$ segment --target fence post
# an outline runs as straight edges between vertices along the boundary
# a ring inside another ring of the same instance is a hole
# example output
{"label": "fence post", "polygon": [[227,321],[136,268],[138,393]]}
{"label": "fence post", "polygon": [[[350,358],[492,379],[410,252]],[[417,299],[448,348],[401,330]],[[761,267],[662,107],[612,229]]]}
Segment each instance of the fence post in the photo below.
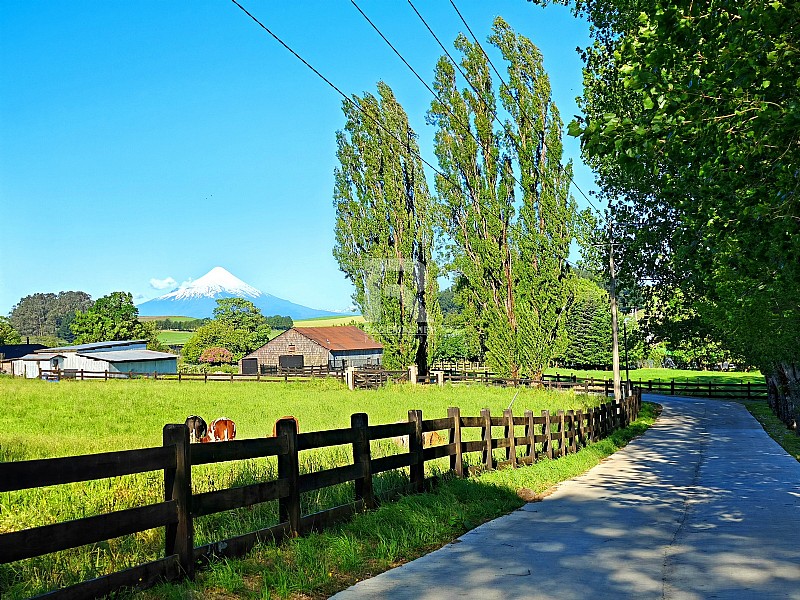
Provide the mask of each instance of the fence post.
{"label": "fence post", "polygon": [[542,415],[544,422],[542,425],[542,433],[545,437],[542,450],[550,460],[554,457],[552,445],[551,424],[549,410],[542,410]]}
{"label": "fence post", "polygon": [[586,442],[584,428],[584,417],[582,409],[578,409],[575,414],[576,424],[576,450],[585,446]]}
{"label": "fence post", "polygon": [[535,424],[532,410],[526,410],[524,414],[526,421],[526,425],[525,434],[528,439],[527,442],[527,451],[526,455],[530,458],[530,464],[535,463],[537,458],[535,444]]}
{"label": "fence post", "polygon": [[194,578],[194,562],[193,558],[194,544],[194,534],[191,513],[191,459],[189,441],[189,431],[187,426],[183,424],[166,424],[163,429],[163,446],[175,445],[176,455],[176,468],[164,469],[164,479],[165,501],[175,500],[177,507],[177,523],[167,525],[165,529],[165,556],[177,554],[180,566],[187,578]]}
{"label": "fence post", "polygon": [[482,440],[484,443],[484,448],[482,452],[482,460],[484,467],[488,470],[493,469],[492,442],[491,425],[491,418],[490,409],[486,408],[481,409],[481,418],[483,419],[482,434]]}
{"label": "fence post", "polygon": [[208,377],[208,373],[206,372],[204,372],[204,383],[207,383]]}
{"label": "fence post", "polygon": [[460,407],[448,407],[448,418],[452,419],[453,425],[449,430],[449,444],[454,444],[455,448],[454,453],[450,455],[450,470],[454,472],[459,477],[464,477],[463,460],[461,434],[460,411]]}
{"label": "fence post", "polygon": [[748,381],[747,384],[747,399],[750,400],[751,398],[751,382]]}
{"label": "fence post", "polygon": [[604,380],[604,396],[608,397],[609,387],[609,382],[606,378],[606,380]]}
{"label": "fence post", "polygon": [[178,371],[178,382],[181,382],[181,373],[182,372]]}
{"label": "fence post", "polygon": [[107,368],[104,372],[104,381],[107,381],[108,379],[108,372]]}
{"label": "fence post", "polygon": [[353,440],[352,447],[354,464],[361,464],[363,471],[363,477],[355,480],[355,498],[356,502],[363,499],[365,508],[372,509],[376,507],[371,472],[371,452],[368,428],[368,415],[364,413],[351,414],[351,426],[353,430]]}
{"label": "fence post", "polygon": [[287,480],[290,495],[279,499],[279,522],[289,522],[290,538],[299,535],[301,511],[300,506],[300,498],[298,482],[299,476],[299,464],[297,440],[297,422],[293,419],[285,418],[277,421],[275,427],[276,437],[285,436],[287,441],[287,450],[285,454],[279,454],[277,458],[278,478]]}
{"label": "fence post", "polygon": [[409,376],[409,380],[412,385],[417,385],[418,368],[415,363],[408,368]]}
{"label": "fence post", "polygon": [[510,461],[511,467],[516,469],[517,465],[516,445],[513,415],[513,410],[509,408],[504,410],[504,417],[506,422],[504,434],[508,441],[508,445],[506,449],[506,460]]}
{"label": "fence post", "polygon": [[408,421],[414,424],[414,430],[409,437],[409,453],[416,454],[414,461],[410,466],[410,482],[415,492],[421,494],[424,490],[424,466],[423,443],[422,420],[422,410],[408,410]]}
{"label": "fence post", "polygon": [[674,377],[671,381],[670,393],[674,396],[675,394],[675,382]]}
{"label": "fence post", "polygon": [[563,410],[558,410],[557,414],[558,422],[557,428],[559,433],[559,456],[566,456],[567,452],[565,424],[566,424],[565,413]]}

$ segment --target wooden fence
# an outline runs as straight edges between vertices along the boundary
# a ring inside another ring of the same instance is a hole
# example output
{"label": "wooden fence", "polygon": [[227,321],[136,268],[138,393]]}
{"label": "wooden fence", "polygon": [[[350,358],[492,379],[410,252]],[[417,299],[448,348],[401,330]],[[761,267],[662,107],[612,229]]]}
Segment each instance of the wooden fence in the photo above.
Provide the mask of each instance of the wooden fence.
{"label": "wooden fence", "polygon": [[122,372],[113,371],[63,370],[48,370],[40,369],[39,378],[51,381],[57,381],[68,379],[83,381],[90,380],[135,379],[139,378],[174,381],[202,381],[207,382],[222,381],[227,382],[242,381],[269,382],[286,382],[290,380],[309,380],[317,378],[332,377],[344,381],[344,371],[330,368],[326,366],[317,367],[310,366],[302,368],[278,369],[272,373],[243,374],[237,373],[181,373],[169,374],[154,372],[138,372],[134,371]]}
{"label": "wooden fence", "polygon": [[[351,416],[351,427],[299,434],[294,419],[282,419],[276,423],[276,437],[241,440],[212,444],[189,444],[189,432],[185,424],[164,426],[162,447],[70,457],[0,463],[0,493],[160,470],[164,471],[165,498],[163,502],[0,535],[0,564],[17,561],[159,527],[166,527],[164,558],[45,594],[47,598],[84,598],[105,596],[123,587],[147,588],[162,580],[173,580],[193,576],[196,565],[214,557],[241,556],[260,541],[279,540],[317,530],[377,505],[372,479],[378,473],[408,467],[410,484],[402,492],[424,492],[426,462],[449,457],[449,469],[461,478],[480,470],[529,465],[542,458],[556,458],[574,452],[636,419],[641,405],[641,395],[637,392],[619,402],[610,402],[585,411],[529,412],[515,417],[510,409],[495,417],[485,408],[479,416],[462,416],[458,407],[450,408],[446,418],[424,420],[420,410],[409,411],[407,422],[370,425],[366,413]],[[194,543],[194,518],[274,500],[278,501],[280,522],[275,526],[198,547]],[[277,479],[239,487],[192,494],[192,466],[273,456],[277,458]],[[355,483],[352,503],[313,514],[301,514],[300,494],[351,481]],[[300,474],[300,451],[347,444],[352,447],[353,463],[316,472]],[[369,441],[408,435],[408,452],[373,459]],[[447,444],[426,447],[424,432],[447,430]],[[480,428],[480,440],[466,441],[462,435],[467,428]],[[481,462],[470,467],[464,457],[479,453]],[[493,450],[504,449],[503,460],[496,460]],[[503,428],[501,437],[493,437],[493,428]]]}
{"label": "wooden fence", "polygon": [[[474,383],[488,385],[515,386],[538,386],[550,389],[574,389],[578,392],[608,394],[613,393],[613,383],[612,379],[581,378],[574,375],[544,375],[541,381],[527,378],[507,378],[482,370],[469,372],[444,371],[444,381],[454,383]],[[752,400],[766,400],[768,393],[768,389],[766,384],[748,382],[726,383],[709,381],[700,383],[694,382],[638,380],[633,379],[628,382],[631,387],[636,387],[647,393],[715,398],[728,398]],[[623,388],[627,382],[622,381]]]}

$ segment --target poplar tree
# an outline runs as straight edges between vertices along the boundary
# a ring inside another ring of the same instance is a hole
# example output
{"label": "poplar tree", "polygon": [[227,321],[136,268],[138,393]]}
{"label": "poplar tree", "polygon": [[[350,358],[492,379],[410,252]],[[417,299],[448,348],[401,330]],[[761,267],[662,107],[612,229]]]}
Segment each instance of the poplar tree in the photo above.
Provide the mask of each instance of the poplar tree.
{"label": "poplar tree", "polygon": [[[498,16],[488,42],[498,48],[507,64],[507,73],[496,92],[485,52],[461,34],[454,43],[462,55],[460,66],[469,86],[459,91],[454,66],[445,56],[438,61],[434,84],[437,96],[427,116],[436,127],[435,147],[442,175],[437,176],[436,186],[443,209],[443,227],[452,242],[453,269],[468,281],[465,291],[480,316],[489,365],[496,371],[516,377],[523,373],[537,377],[548,364],[564,328],[562,316],[571,301],[567,257],[574,234],[575,205],[568,192],[572,164],[562,167],[562,121],[552,100],[549,80],[543,68],[541,53],[530,40],[516,33]],[[499,121],[497,97],[508,118]]]}
{"label": "poplar tree", "polygon": [[383,361],[388,367],[405,368],[415,363],[422,374],[426,372],[434,350],[437,326],[441,319],[438,304],[437,269],[432,259],[433,229],[432,199],[425,179],[415,134],[410,128],[406,114],[387,84],[379,81],[377,97],[368,93],[342,102],[346,122],[344,130],[337,132],[337,157],[340,164],[335,171],[334,203],[336,214],[334,255],[341,269],[355,286],[354,300],[367,320],[367,329],[384,346]]}

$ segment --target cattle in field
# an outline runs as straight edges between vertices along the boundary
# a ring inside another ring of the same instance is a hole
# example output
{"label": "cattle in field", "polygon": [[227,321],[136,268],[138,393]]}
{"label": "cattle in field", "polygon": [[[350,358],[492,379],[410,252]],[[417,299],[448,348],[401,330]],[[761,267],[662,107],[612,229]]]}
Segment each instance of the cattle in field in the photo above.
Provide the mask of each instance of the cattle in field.
{"label": "cattle in field", "polygon": [[[445,438],[437,431],[433,431],[429,432],[423,432],[423,446],[427,447],[439,445],[445,442]],[[402,448],[407,449],[409,446],[409,438],[408,434],[403,436],[397,436],[389,438],[393,443]]]}
{"label": "cattle in field", "polygon": [[207,435],[201,440],[203,443],[225,441],[229,441],[234,439],[236,435],[236,426],[234,421],[226,417],[221,417],[213,420],[209,425]]}
{"label": "cattle in field", "polygon": [[186,418],[185,425],[189,428],[190,443],[196,443],[201,441],[207,434],[207,425],[202,417],[196,415],[192,415]]}
{"label": "cattle in field", "polygon": [[300,432],[298,419],[296,417],[289,415],[282,417],[276,421],[273,427],[272,437],[277,437],[277,422],[283,420],[291,420],[295,422],[296,432],[298,433]]}

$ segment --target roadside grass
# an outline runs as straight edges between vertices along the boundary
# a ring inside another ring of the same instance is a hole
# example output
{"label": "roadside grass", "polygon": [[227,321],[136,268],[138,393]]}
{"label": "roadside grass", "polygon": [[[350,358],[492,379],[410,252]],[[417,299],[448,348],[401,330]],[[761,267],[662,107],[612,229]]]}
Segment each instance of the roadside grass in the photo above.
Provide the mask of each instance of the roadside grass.
{"label": "roadside grass", "polygon": [[747,401],[743,403],[748,410],[762,426],[768,435],[784,448],[787,452],[797,460],[800,461],[800,435],[788,428],[772,411],[767,403],[763,401]]}
{"label": "roadside grass", "polygon": [[[0,461],[23,460],[157,446],[162,444],[162,429],[165,423],[182,423],[189,414],[199,414],[208,419],[224,415],[235,420],[240,439],[270,436],[275,420],[290,413],[299,419],[301,432],[349,427],[351,413],[366,412],[372,424],[406,420],[408,409],[422,409],[424,419],[445,417],[447,406],[459,406],[465,416],[478,415],[481,408],[488,407],[496,416],[513,402],[516,415],[527,409],[534,411],[581,408],[600,404],[603,398],[563,392],[476,386],[429,386],[391,385],[376,391],[349,391],[337,380],[321,379],[290,383],[150,381],[146,380],[74,381],[51,382],[0,377],[0,395],[4,400],[4,410],[0,412],[0,429],[5,432],[0,448]],[[0,533],[14,531],[158,502],[163,499],[163,472],[156,471],[116,478],[0,494]],[[164,530],[160,528],[91,545],[0,566],[0,596],[5,600],[23,598],[158,558],[164,551]],[[196,545],[200,545],[278,524],[277,501],[203,517],[195,521]],[[193,492],[198,493],[276,479],[277,470],[274,457],[198,466],[193,469]],[[352,463],[352,449],[347,445],[315,451],[301,453],[301,472],[311,472]],[[308,514],[352,501],[353,482],[302,495],[303,511]],[[379,498],[409,481],[405,470],[376,475],[374,482]],[[376,457],[402,451],[390,441],[374,441],[373,452]],[[397,542],[387,536],[382,552],[391,556]],[[468,429],[464,439],[478,439],[480,429]],[[288,575],[270,586],[294,585]],[[444,460],[430,465],[429,474],[435,473]]]}
{"label": "roadside grass", "polygon": [[[695,383],[764,383],[764,377],[759,371],[741,372],[698,371],[674,369],[662,369],[630,369],[630,378],[634,383],[652,381],[670,382],[673,378],[676,382]],[[546,375],[576,376],[583,378],[593,377],[600,380],[613,379],[612,371],[594,370],[580,370],[552,368],[545,371]],[[621,377],[625,378],[624,366],[621,370]]]}
{"label": "roadside grass", "polygon": [[322,317],[310,319],[294,320],[294,327],[322,327],[343,325],[347,325],[353,322],[358,323],[365,323],[365,318],[361,315],[347,315],[343,316],[338,316]]}
{"label": "roadside grass", "polygon": [[558,483],[583,473],[642,433],[654,422],[657,415],[657,405],[644,403],[639,419],[629,427],[618,431],[608,438],[585,448],[576,454],[554,460],[545,460],[528,467],[488,472],[469,479],[443,477],[439,485],[426,494],[405,496],[397,501],[383,504],[376,510],[358,514],[352,520],[324,532],[290,540],[281,545],[260,544],[244,558],[223,560],[200,572],[194,582],[161,585],[132,595],[136,600],[154,600],[162,598],[289,598],[295,600],[325,598],[359,581],[400,565],[441,547],[481,524],[516,510],[525,504],[518,493],[522,489],[531,494],[542,494]]}

